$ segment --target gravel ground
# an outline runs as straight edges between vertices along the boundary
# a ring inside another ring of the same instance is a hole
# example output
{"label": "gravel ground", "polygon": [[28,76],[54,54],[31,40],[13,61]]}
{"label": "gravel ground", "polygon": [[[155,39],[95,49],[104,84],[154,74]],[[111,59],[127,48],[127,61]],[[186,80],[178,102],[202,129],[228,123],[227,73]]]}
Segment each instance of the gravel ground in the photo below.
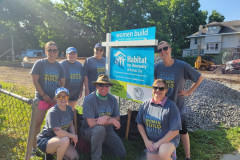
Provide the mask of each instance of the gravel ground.
{"label": "gravel ground", "polygon": [[[203,81],[194,93],[190,96],[186,98],[185,103],[187,110],[187,114],[186,114],[188,122],[188,128],[193,131],[198,129],[213,130],[218,126],[222,124],[228,127],[239,126],[240,118],[240,111],[239,107],[240,101],[240,91],[238,86],[230,85],[218,82],[208,79],[204,79]],[[192,83],[188,82],[186,84],[186,88],[190,87]]]}
{"label": "gravel ground", "polygon": [[[239,84],[232,85],[228,83],[220,82],[215,81],[210,79],[204,79],[200,85],[193,94],[185,99],[185,104],[187,108],[187,112],[186,116],[188,121],[188,128],[191,132],[199,129],[212,130],[216,129],[216,127],[222,124],[226,126],[226,127],[239,126],[240,118],[240,89]],[[134,110],[134,111],[139,109],[140,104],[126,99],[120,98],[120,109],[121,115],[127,114],[128,109]],[[185,88],[189,88],[193,83],[187,80]],[[80,107],[83,102],[83,98],[79,102]]]}

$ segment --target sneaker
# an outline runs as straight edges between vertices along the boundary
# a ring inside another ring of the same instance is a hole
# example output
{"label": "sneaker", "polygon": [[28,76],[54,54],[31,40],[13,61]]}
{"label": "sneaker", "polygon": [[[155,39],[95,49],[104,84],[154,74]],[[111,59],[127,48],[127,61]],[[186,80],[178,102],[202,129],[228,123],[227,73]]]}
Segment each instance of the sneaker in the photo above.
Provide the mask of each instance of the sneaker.
{"label": "sneaker", "polygon": [[184,160],[191,160],[191,158],[187,158]]}
{"label": "sneaker", "polygon": [[177,160],[176,150],[175,149],[171,156],[172,160]]}
{"label": "sneaker", "polygon": [[34,157],[36,154],[36,148],[32,148],[31,157]]}

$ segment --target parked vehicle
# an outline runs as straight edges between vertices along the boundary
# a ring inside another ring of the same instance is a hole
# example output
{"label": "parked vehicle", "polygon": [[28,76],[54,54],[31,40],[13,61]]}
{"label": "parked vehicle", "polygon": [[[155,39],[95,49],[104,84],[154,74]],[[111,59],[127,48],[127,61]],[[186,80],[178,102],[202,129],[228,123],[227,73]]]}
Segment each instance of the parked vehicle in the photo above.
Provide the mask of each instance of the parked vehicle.
{"label": "parked vehicle", "polygon": [[205,71],[206,70],[212,71],[214,68],[212,67],[214,64],[215,63],[202,59],[201,55],[200,57],[199,55],[197,59],[195,62],[195,68],[199,70]]}
{"label": "parked vehicle", "polygon": [[22,58],[27,57],[45,57],[44,51],[43,50],[33,49],[26,49],[26,51],[22,51],[21,54]]}
{"label": "parked vehicle", "polygon": [[228,74],[240,74],[240,52],[236,52],[231,54],[232,53],[227,52],[223,54],[222,61],[225,65],[224,69],[223,67],[222,69],[222,73],[225,74],[225,73]]}

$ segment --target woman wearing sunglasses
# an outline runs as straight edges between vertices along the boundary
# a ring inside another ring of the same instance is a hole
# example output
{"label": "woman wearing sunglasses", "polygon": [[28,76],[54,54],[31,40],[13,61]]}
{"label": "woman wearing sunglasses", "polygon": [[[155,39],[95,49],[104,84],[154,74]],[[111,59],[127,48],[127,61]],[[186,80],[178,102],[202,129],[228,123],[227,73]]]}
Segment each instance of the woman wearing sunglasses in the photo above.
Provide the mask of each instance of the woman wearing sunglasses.
{"label": "woman wearing sunglasses", "polygon": [[84,78],[85,92],[85,96],[92,92],[96,90],[96,86],[92,84],[92,82],[97,80],[97,77],[101,74],[105,74],[105,68],[106,60],[103,56],[104,51],[102,47],[101,43],[97,43],[94,48],[94,56],[87,58],[85,62],[84,63]]}
{"label": "woman wearing sunglasses", "polygon": [[[179,131],[182,142],[184,147],[186,160],[190,160],[190,142],[188,133],[187,128],[186,117],[185,119],[186,108],[184,104],[185,99],[183,98],[190,95],[197,89],[197,88],[200,84],[202,82],[203,78],[199,72],[195,70],[195,69],[185,62],[175,59],[173,59],[171,55],[172,49],[168,42],[163,41],[161,42],[160,42],[157,48],[157,53],[158,51],[159,55],[163,61],[158,63],[154,67],[154,78],[157,79],[163,79],[167,81],[169,89],[168,94],[168,98],[174,102],[175,102],[179,110],[181,116],[182,126],[182,130]],[[186,80],[190,80],[194,83],[193,84],[188,90],[184,90],[184,87]]]}
{"label": "woman wearing sunglasses", "polygon": [[179,111],[175,103],[170,100],[165,96],[168,90],[168,85],[166,81],[161,79],[154,80],[152,93],[153,95],[152,99],[147,100],[142,103],[139,110],[136,120],[139,131],[143,139],[146,148],[145,150],[147,154],[147,160],[171,160],[174,156],[176,159],[176,155],[174,155],[176,149],[180,141],[179,130],[181,130],[181,121]]}
{"label": "woman wearing sunglasses", "polygon": [[56,100],[54,98],[54,94],[55,90],[61,86],[65,86],[65,78],[64,71],[60,64],[56,61],[56,59],[58,55],[58,48],[56,43],[52,41],[49,42],[45,44],[45,53],[47,57],[43,59],[36,61],[30,73],[31,73],[34,86],[35,86],[36,91],[35,98],[39,100],[38,112],[36,118],[36,126],[32,152],[32,156],[34,156],[36,152],[36,138],[35,138],[40,131],[40,128],[43,122],[46,113],[49,108],[56,104]]}
{"label": "woman wearing sunglasses", "polygon": [[57,104],[48,110],[45,121],[45,125],[42,130],[41,133],[38,134],[37,139],[37,145],[39,149],[45,153],[50,154],[56,153],[57,157],[57,160],[62,160],[63,158],[72,160],[77,158],[78,160],[79,156],[77,152],[74,147],[75,147],[78,141],[78,139],[77,135],[75,135],[73,123],[73,112],[71,107],[67,105],[69,98],[69,93],[68,89],[61,87],[55,91],[55,93]]}

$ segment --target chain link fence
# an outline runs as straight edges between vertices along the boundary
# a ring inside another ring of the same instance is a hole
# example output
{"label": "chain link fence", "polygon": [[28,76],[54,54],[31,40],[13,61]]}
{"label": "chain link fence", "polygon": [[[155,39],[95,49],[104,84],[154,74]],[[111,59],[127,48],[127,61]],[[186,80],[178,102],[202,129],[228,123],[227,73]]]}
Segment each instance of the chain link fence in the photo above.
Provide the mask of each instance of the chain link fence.
{"label": "chain link fence", "polygon": [[33,132],[35,129],[34,120],[30,117],[34,117],[34,113],[36,113],[35,104],[38,103],[30,99],[24,97],[30,97],[30,94],[25,91],[18,88],[14,86],[4,86],[4,89],[0,84],[0,160],[13,160],[30,159],[33,139],[34,134]]}

